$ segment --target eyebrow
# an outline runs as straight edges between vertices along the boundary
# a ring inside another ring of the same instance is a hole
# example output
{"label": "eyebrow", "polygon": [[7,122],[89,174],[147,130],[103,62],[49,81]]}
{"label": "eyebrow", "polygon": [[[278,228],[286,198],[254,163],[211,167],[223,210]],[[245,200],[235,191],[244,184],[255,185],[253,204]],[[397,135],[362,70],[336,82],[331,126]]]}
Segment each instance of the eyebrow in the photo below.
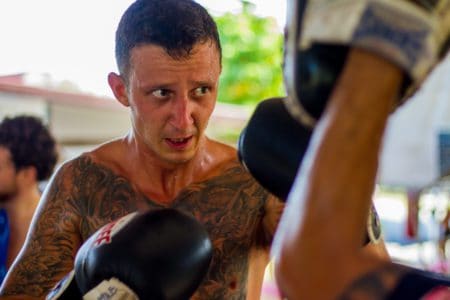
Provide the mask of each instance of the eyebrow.
{"label": "eyebrow", "polygon": [[209,86],[213,85],[213,80],[208,80],[210,81],[195,81],[191,82],[195,85],[200,86]]}
{"label": "eyebrow", "polygon": [[[145,90],[152,89],[150,90],[163,89],[170,89],[177,83],[175,82],[173,83],[157,83],[151,84],[151,83],[139,85],[138,87]],[[194,86],[215,86],[215,84],[213,80],[196,80],[192,81],[189,81],[189,85],[190,84]]]}

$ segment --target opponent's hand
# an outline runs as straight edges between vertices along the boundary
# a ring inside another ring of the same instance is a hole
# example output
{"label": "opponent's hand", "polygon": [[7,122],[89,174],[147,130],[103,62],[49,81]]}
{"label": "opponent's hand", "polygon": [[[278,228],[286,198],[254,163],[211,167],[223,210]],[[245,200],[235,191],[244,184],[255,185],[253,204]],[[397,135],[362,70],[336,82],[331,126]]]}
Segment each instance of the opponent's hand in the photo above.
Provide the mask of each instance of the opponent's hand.
{"label": "opponent's hand", "polygon": [[436,63],[445,55],[449,46],[450,18],[450,0],[337,0],[288,0],[288,13],[284,72],[286,85],[289,95],[287,103],[290,113],[304,124],[313,126],[322,113],[336,81],[340,74],[350,47],[359,47],[381,56],[400,67],[405,73],[405,83],[398,101],[401,102],[413,93]]}
{"label": "opponent's hand", "polygon": [[63,292],[51,292],[53,299],[71,299],[64,296],[73,294],[78,290],[84,299],[102,299],[102,295],[114,300],[123,299],[188,299],[196,290],[206,274],[212,257],[212,244],[205,229],[194,217],[173,209],[161,209],[142,213],[132,213],[102,227],[82,245],[75,258],[75,283],[70,276],[63,281],[62,286],[55,289]]}

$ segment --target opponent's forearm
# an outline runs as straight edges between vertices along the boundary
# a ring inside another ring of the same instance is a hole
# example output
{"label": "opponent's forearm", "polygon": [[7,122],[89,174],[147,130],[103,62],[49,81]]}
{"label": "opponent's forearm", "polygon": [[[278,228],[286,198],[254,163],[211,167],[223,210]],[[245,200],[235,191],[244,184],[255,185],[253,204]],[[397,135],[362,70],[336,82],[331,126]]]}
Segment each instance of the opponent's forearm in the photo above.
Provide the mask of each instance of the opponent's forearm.
{"label": "opponent's forearm", "polygon": [[[325,114],[314,131],[311,142],[288,200],[287,208],[281,220],[279,233],[275,242],[274,251],[277,261],[277,274],[280,287],[287,296],[292,298],[319,299],[335,297],[341,292],[341,288],[351,281],[352,277],[371,265],[355,263],[356,257],[361,248],[374,186],[379,152],[386,121],[391,111],[402,77],[401,72],[394,66],[369,54],[355,49],[351,53],[347,64],[332,95]],[[321,282],[327,282],[327,289],[321,287]]]}
{"label": "opponent's forearm", "polygon": [[401,72],[391,64],[362,50],[353,50],[346,66],[332,95],[325,115],[315,130],[303,172],[308,187],[304,195],[306,203],[304,230],[315,229],[317,235],[330,239],[330,246],[337,242],[345,246],[350,246],[354,249],[359,249],[362,241],[376,176],[379,153],[386,121],[394,105],[402,77]]}

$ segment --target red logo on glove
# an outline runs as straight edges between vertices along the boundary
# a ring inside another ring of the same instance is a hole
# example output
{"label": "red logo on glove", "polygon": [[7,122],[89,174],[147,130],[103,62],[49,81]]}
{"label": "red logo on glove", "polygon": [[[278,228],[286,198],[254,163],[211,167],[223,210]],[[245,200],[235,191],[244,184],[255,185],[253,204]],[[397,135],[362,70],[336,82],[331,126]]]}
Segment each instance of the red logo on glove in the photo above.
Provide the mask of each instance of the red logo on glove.
{"label": "red logo on glove", "polygon": [[117,221],[108,224],[102,228],[100,232],[98,234],[94,243],[94,246],[98,247],[99,246],[106,243],[110,243],[111,242],[112,230]]}
{"label": "red logo on glove", "polygon": [[92,246],[96,247],[100,246],[106,243],[110,243],[113,235],[117,232],[137,215],[137,211],[124,216],[112,222],[107,224],[101,228],[98,232],[94,242]]}

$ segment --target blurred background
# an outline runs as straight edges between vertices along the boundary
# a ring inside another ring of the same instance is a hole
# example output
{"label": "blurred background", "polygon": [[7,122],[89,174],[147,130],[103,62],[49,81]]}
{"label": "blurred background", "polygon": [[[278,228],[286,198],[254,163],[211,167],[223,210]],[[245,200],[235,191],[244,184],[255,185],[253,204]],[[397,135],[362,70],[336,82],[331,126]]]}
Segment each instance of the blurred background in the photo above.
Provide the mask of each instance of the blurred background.
{"label": "blurred background", "polygon": [[[21,114],[37,115],[47,123],[59,142],[61,149],[61,162],[112,138],[126,134],[129,127],[128,111],[112,98],[106,79],[108,72],[117,70],[114,60],[114,31],[121,15],[132,0],[58,0],[2,0],[0,6],[0,120],[6,116]],[[450,235],[448,227],[450,158],[450,59],[446,58],[411,101],[401,106],[389,121],[385,139],[385,148],[380,155],[381,163],[377,188],[374,194],[374,201],[379,213],[388,249],[394,260],[421,268],[448,274],[450,270],[448,260],[447,239]],[[269,1],[261,0],[242,1],[234,0],[197,0],[211,12],[218,24],[223,50],[223,69],[217,106],[208,129],[210,136],[234,146],[240,133],[258,102],[265,98],[285,95],[282,79],[283,28],[285,21],[286,0]],[[262,299],[278,299],[269,266]]]}
{"label": "blurred background", "polygon": [[[119,18],[132,0],[60,1],[46,0],[40,1],[16,0],[0,2],[0,35],[1,39],[0,60],[0,83],[5,84],[0,91],[0,117],[10,113],[27,112],[41,115],[48,122],[70,156],[81,146],[90,146],[126,132],[129,125],[127,111],[114,101],[106,79],[108,73],[116,70],[114,58],[114,34]],[[282,30],[284,23],[285,6],[283,0],[275,7],[266,1],[219,1],[204,0],[199,2],[206,6],[217,20],[223,47],[223,72],[220,83],[219,104],[210,127],[210,135],[233,144],[256,103],[264,98],[284,95],[281,68],[282,46]],[[2,94],[10,92],[5,98]]]}

